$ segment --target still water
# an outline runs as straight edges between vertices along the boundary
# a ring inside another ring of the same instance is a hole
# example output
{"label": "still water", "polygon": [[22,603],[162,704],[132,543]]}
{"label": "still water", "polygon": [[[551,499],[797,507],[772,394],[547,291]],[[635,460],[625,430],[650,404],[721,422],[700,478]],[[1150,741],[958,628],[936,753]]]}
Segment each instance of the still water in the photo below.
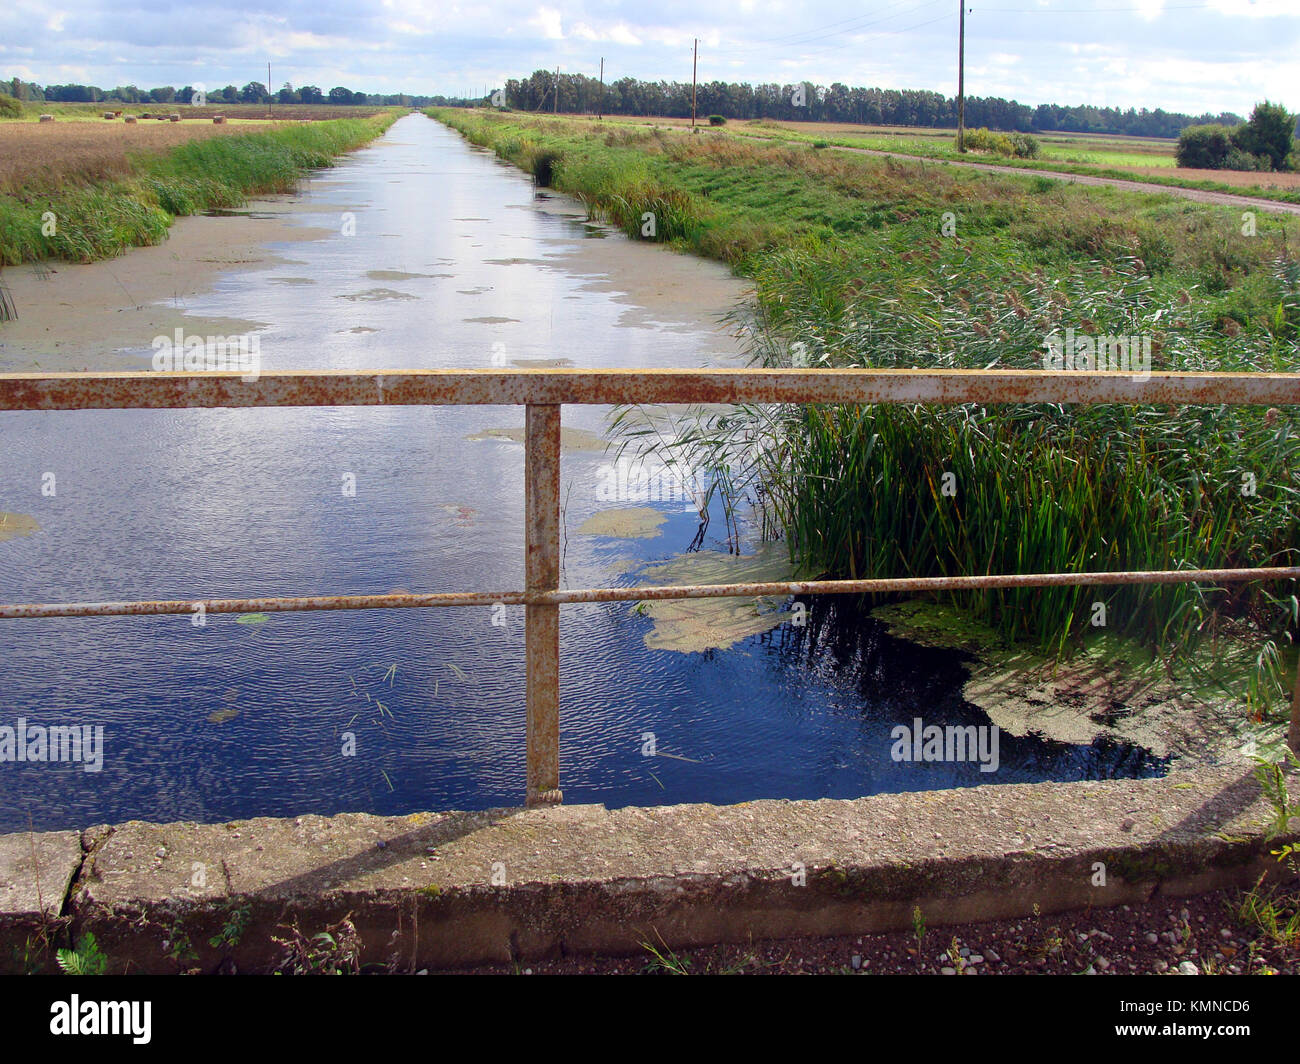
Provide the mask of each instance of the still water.
{"label": "still water", "polygon": [[[524,646],[521,609],[494,627],[488,609],[459,608],[209,617],[201,628],[184,616],[0,622],[0,724],[103,725],[103,766],[0,763],[0,831],[72,827],[127,819],[216,821],[252,815],[479,808],[520,802],[524,775]],[[523,582],[523,448],[510,438],[467,438],[524,424],[521,408],[444,408],[7,413],[0,422],[0,510],[32,514],[41,531],[0,543],[0,599],[11,602],[517,589]],[[407,116],[376,143],[304,185],[294,217],[332,235],[285,246],[272,270],[228,273],[192,313],[258,321],[263,369],[480,367],[563,357],[579,367],[691,367],[742,364],[736,343],[714,318],[651,296],[645,256],[671,253],[632,245],[536,194],[528,179],[423,116]],[[1150,774],[1161,769],[1145,752],[1001,738],[999,771],[982,775],[977,763],[893,763],[890,729],[902,722],[987,724],[987,717],[961,699],[961,655],[915,647],[829,603],[813,603],[808,627],[781,626],[722,650],[688,653],[646,646],[653,623],[626,603],[563,608],[561,783],[567,801],[624,804],[859,796],[883,791],[1094,776]],[[649,502],[668,518],[653,539],[581,535],[579,525],[612,503],[601,497],[607,457],[579,446],[562,456],[566,586],[629,584],[646,565],[682,555],[695,537],[699,520],[690,502]],[[565,428],[601,433],[603,410],[567,407]],[[697,270],[701,286],[726,287],[717,266],[674,259],[672,269]],[[32,486],[55,470],[58,495],[36,500]],[[151,337],[140,339],[139,367],[149,366]],[[702,547],[726,550],[715,534]]]}

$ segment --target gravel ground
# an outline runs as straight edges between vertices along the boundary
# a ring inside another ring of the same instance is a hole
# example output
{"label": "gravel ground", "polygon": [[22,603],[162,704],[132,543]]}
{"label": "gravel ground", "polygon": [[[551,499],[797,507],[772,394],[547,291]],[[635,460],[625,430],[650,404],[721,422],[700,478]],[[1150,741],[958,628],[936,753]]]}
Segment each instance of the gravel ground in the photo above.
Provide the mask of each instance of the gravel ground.
{"label": "gravel ground", "polygon": [[[983,974],[1300,974],[1300,933],[1284,944],[1239,915],[1243,891],[1228,890],[1182,899],[1158,898],[1143,904],[1110,909],[1086,910],[983,923],[928,928],[919,943],[911,930],[846,937],[755,941],[743,946],[720,946],[673,952],[655,942],[660,959],[649,951],[634,957],[574,957],[518,965],[486,966],[470,970],[479,974]],[[1292,914],[1300,903],[1300,884],[1275,898]]]}

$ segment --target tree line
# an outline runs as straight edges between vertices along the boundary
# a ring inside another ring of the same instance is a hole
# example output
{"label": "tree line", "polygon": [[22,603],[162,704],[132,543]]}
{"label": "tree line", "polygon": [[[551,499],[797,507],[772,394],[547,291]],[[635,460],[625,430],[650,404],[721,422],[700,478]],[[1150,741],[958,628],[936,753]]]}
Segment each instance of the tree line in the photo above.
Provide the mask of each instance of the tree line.
{"label": "tree line", "polygon": [[172,86],[143,89],[133,85],[120,86],[106,90],[96,86],[77,84],[54,84],[43,86],[16,78],[0,81],[0,92],[24,101],[79,102],[100,102],[188,104],[196,99],[196,93],[203,92],[207,103],[284,104],[326,104],[338,106],[456,106],[482,101],[451,97],[404,94],[371,94],[338,86],[325,90],[313,85],[294,87],[287,82],[276,92],[270,92],[265,84],[253,81],[239,88],[233,84],[218,88],[187,85],[178,89]]}
{"label": "tree line", "polygon": [[[715,81],[699,83],[696,90],[696,113],[741,120],[767,119],[950,128],[957,126],[957,99],[932,91],[853,87],[837,82],[830,85],[765,83],[757,85]],[[491,95],[490,102],[522,110],[554,110],[564,113],[596,113],[688,117],[691,113],[691,84],[686,82],[647,81],[626,77],[605,84],[585,75],[539,70],[526,78],[508,80],[503,92]],[[1175,138],[1185,126],[1208,123],[1238,125],[1243,119],[1232,113],[1192,115],[1145,109],[1044,104],[1034,107],[1001,97],[966,97],[964,118],[967,126],[1028,133],[1058,131]]]}
{"label": "tree line", "polygon": [[[686,117],[691,115],[691,83],[674,81],[645,81],[625,76],[602,86],[598,79],[581,74],[537,70],[527,78],[507,80],[504,89],[484,98],[368,93],[338,86],[325,90],[311,84],[295,87],[288,83],[273,92],[260,82],[205,88],[208,103],[361,105],[370,106],[460,106],[492,103],[522,110]],[[696,113],[739,120],[774,119],[946,128],[957,125],[956,99],[930,90],[850,87],[838,82],[829,85],[700,82],[696,90]],[[965,101],[966,126],[1027,133],[1057,131],[1175,138],[1185,128],[1199,123],[1238,127],[1244,120],[1234,113],[1192,115],[1147,109],[1041,104],[1034,107],[998,97],[969,97]],[[41,85],[16,78],[0,82],[0,91],[25,101],[189,104],[198,90],[195,86],[142,88],[130,84],[109,89],[79,84]]]}

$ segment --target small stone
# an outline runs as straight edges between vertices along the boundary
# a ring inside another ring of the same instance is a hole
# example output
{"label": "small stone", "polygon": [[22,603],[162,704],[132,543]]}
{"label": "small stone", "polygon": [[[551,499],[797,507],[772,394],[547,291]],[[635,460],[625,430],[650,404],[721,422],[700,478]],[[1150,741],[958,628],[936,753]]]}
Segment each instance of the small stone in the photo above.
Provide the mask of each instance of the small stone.
{"label": "small stone", "polygon": [[997,963],[1001,960],[1000,955],[990,948],[985,953],[986,960],[993,963]]}
{"label": "small stone", "polygon": [[1079,933],[1077,938],[1080,943],[1086,943],[1088,940],[1088,934]]}
{"label": "small stone", "polygon": [[1144,937],[1147,944],[1151,945],[1155,945],[1158,943],[1159,939],[1156,933],[1147,932]]}
{"label": "small stone", "polygon": [[1162,959],[1157,959],[1153,965],[1155,971],[1162,973],[1166,971],[1168,967],[1168,963]]}
{"label": "small stone", "polygon": [[859,970],[862,965],[862,956],[854,954],[851,958],[851,967],[855,970]]}
{"label": "small stone", "polygon": [[951,967],[944,967],[940,969],[940,974],[947,976],[952,976],[956,975],[956,969]]}
{"label": "small stone", "polygon": [[968,958],[971,954],[971,950],[967,947],[961,947],[959,950],[959,955],[964,958]]}
{"label": "small stone", "polygon": [[971,965],[977,965],[985,963],[985,957],[980,954],[973,954],[968,958]]}
{"label": "small stone", "polygon": [[532,968],[527,968],[523,970],[523,975],[532,975],[533,973]]}
{"label": "small stone", "polygon": [[1131,818],[1125,818],[1120,825],[1122,831],[1126,832],[1130,832],[1135,825],[1135,821]]}
{"label": "small stone", "polygon": [[1196,965],[1190,961],[1181,961],[1178,967],[1179,975],[1196,975],[1200,974]]}
{"label": "small stone", "polygon": [[1110,962],[1105,956],[1100,956],[1095,959],[1095,966],[1099,969],[1103,971],[1107,970],[1110,966]]}
{"label": "small stone", "polygon": [[418,971],[417,970],[416,974],[422,976],[426,976],[429,974],[428,969],[422,969]]}
{"label": "small stone", "polygon": [[160,859],[164,858],[168,855],[165,847],[159,847],[156,852],[155,856]]}
{"label": "small stone", "polygon": [[1220,936],[1224,939],[1229,941],[1232,937],[1232,931],[1227,928],[1220,928]]}

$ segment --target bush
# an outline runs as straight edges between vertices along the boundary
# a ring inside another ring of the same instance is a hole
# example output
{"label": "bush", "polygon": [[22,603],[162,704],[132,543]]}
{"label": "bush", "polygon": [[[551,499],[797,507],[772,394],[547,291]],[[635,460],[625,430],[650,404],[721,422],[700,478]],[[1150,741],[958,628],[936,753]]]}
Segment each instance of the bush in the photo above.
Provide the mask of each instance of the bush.
{"label": "bush", "polygon": [[1222,165],[1223,169],[1238,171],[1271,171],[1272,167],[1268,155],[1254,155],[1234,145],[1230,150]]}
{"label": "bush", "polygon": [[24,112],[24,109],[20,101],[6,94],[0,94],[0,118],[21,118]]}
{"label": "bush", "polygon": [[1035,158],[1040,154],[1040,143],[1034,138],[1026,134],[1016,133],[1009,134],[992,132],[986,128],[974,129],[965,133],[965,147],[972,151],[996,153],[1006,157]]}
{"label": "bush", "polygon": [[1030,159],[1039,157],[1040,152],[1040,142],[1031,135],[1019,133],[1012,133],[1009,138],[1013,146],[1015,155],[1020,158]]}
{"label": "bush", "polygon": [[553,151],[541,150],[533,155],[530,168],[538,187],[551,187],[556,166],[561,157],[559,153]]}
{"label": "bush", "polygon": [[708,116],[708,121],[711,126],[722,126],[726,124],[726,118],[721,115],[713,114]]}
{"label": "bush", "polygon": [[1180,134],[1175,155],[1179,167],[1202,169],[1220,169],[1224,167],[1227,157],[1233,146],[1233,130],[1223,125],[1210,124],[1185,127]]}

